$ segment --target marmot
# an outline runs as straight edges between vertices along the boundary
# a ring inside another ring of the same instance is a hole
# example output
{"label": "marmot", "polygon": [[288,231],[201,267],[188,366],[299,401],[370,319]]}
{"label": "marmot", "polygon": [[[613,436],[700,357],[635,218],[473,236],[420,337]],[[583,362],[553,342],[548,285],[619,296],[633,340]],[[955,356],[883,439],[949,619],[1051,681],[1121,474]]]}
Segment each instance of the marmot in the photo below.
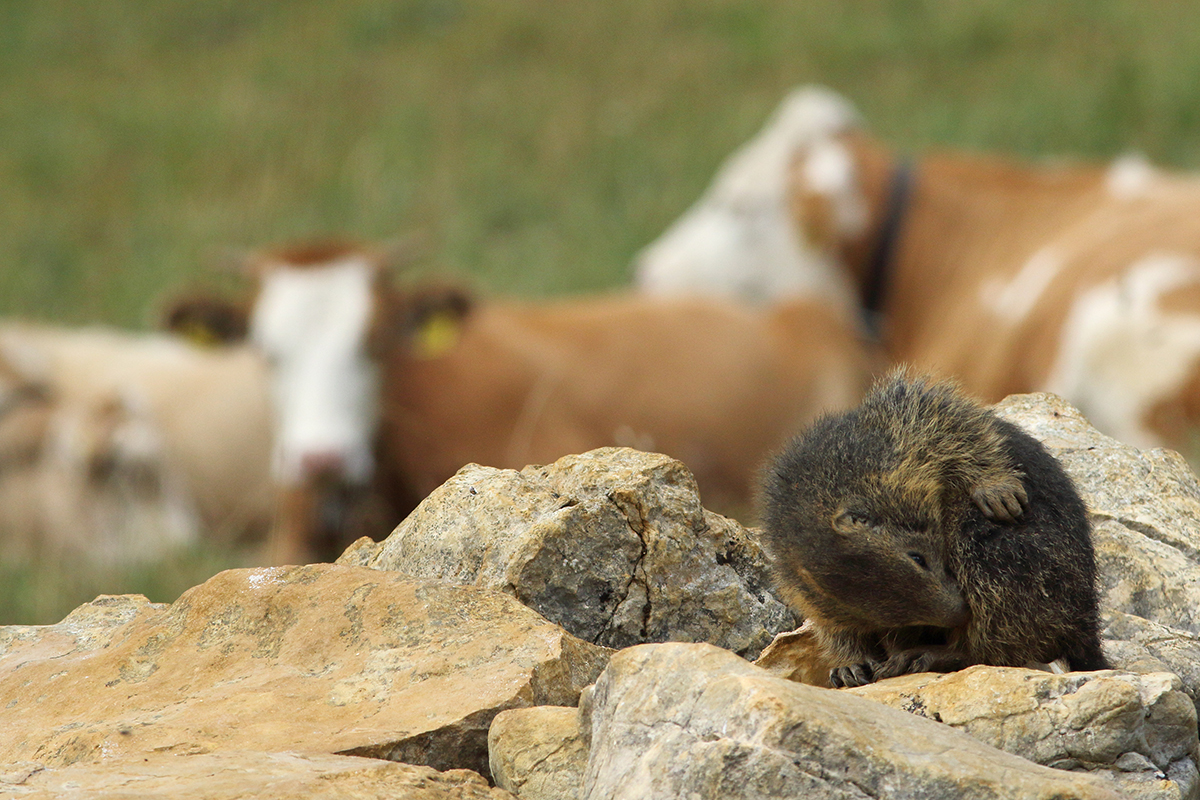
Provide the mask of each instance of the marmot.
{"label": "marmot", "polygon": [[875,384],[858,408],[820,419],[789,444],[765,472],[761,496],[766,545],[775,563],[776,584],[786,600],[815,625],[822,650],[834,666],[829,679],[834,686],[852,686],[910,672],[956,670],[975,663],[1016,666],[1065,658],[1072,670],[1107,669],[1099,638],[1094,555],[1086,509],[1068,475],[1038,441],[961,393],[955,384],[912,376],[901,368]]}

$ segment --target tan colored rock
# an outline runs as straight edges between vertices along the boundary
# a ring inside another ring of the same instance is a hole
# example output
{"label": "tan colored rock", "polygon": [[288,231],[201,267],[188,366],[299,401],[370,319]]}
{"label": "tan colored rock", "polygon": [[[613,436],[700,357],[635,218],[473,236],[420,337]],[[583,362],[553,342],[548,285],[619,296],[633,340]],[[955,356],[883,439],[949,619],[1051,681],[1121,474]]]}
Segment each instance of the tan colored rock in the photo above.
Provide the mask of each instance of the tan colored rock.
{"label": "tan colored rock", "polygon": [[430,768],[371,759],[333,755],[228,751],[196,755],[153,754],[106,761],[98,765],[81,765],[47,770],[34,765],[9,765],[12,769],[0,767],[0,795],[27,800],[48,800],[52,798],[87,798],[91,800],[178,800],[231,800],[250,797],[268,797],[274,800],[390,800],[401,796],[407,800],[512,800],[512,794],[490,786],[482,776],[464,769],[440,773]]}
{"label": "tan colored rock", "polygon": [[488,737],[490,767],[495,784],[512,792],[524,800],[577,800],[582,796],[583,780],[587,765],[588,749],[580,731],[579,712],[577,708],[544,706],[503,711],[493,720]]}
{"label": "tan colored rock", "polygon": [[1006,798],[1058,800],[1120,797],[1098,777],[1047,768],[988,746],[952,728],[842,692],[806,686],[772,676],[725,651],[706,645],[663,644],[632,647],[615,655],[596,683],[584,723],[590,731],[590,750],[584,797],[590,800],[636,798],[737,798],[803,797],[809,800],[869,797],[932,800]]}
{"label": "tan colored rock", "polygon": [[1060,674],[1017,668],[976,666],[946,675],[927,673],[904,676],[845,691],[954,727],[987,744],[1044,765],[1058,768],[1105,771],[1125,796],[1144,798],[1193,798],[1200,792],[1197,768],[1200,747],[1196,734],[1196,710],[1175,675],[1164,673],[1140,675],[1110,671]]}
{"label": "tan colored rock", "polygon": [[50,659],[60,655],[86,652],[105,647],[134,618],[160,615],[167,606],[151,603],[143,595],[101,595],[96,600],[79,606],[59,623],[45,626],[0,626],[0,664],[15,664],[28,660]]}
{"label": "tan colored rock", "polygon": [[829,688],[829,674],[832,667],[830,662],[821,651],[814,627],[807,621],[799,629],[778,634],[753,663],[774,676],[818,687]]}
{"label": "tan colored rock", "polygon": [[575,638],[506,595],[472,588],[409,580],[375,570],[324,564],[224,572],[187,592],[170,607],[141,607],[125,622],[106,630],[108,645],[97,650],[87,641],[71,650],[61,637],[43,637],[42,645],[10,647],[0,660],[0,762],[35,761],[51,768],[148,753],[201,753],[243,749],[367,755],[440,768],[472,768],[487,773],[486,731],[499,710],[519,706],[575,704],[580,689],[592,681],[607,659],[607,651]]}
{"label": "tan colored rock", "polygon": [[349,566],[368,566],[378,553],[379,544],[369,537],[364,536],[351,543],[335,562],[339,564]]}
{"label": "tan colored rock", "polygon": [[[606,448],[563,458],[551,465],[527,467],[519,472],[469,465],[430,495],[380,546],[369,567],[504,591],[585,640],[617,648],[652,641],[707,641],[752,658],[780,631],[797,627],[798,621],[772,593],[765,556],[752,531],[702,508],[693,476],[682,463],[666,456],[622,448]],[[362,550],[355,550],[347,558],[362,564]]]}

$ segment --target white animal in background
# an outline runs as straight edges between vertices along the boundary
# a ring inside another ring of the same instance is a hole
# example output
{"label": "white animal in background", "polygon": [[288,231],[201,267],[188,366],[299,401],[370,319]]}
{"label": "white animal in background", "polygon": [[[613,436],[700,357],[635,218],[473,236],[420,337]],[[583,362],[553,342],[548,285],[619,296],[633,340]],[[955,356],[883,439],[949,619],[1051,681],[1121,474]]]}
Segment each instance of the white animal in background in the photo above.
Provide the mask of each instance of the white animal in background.
{"label": "white animal in background", "polygon": [[199,348],[173,336],[136,334],[96,328],[76,330],[22,323],[4,323],[0,329],[0,548],[10,556],[42,551],[79,554],[93,561],[112,563],[150,560],[204,536],[233,537],[267,531],[273,511],[269,472],[270,408],[264,368],[257,354],[246,347]]}

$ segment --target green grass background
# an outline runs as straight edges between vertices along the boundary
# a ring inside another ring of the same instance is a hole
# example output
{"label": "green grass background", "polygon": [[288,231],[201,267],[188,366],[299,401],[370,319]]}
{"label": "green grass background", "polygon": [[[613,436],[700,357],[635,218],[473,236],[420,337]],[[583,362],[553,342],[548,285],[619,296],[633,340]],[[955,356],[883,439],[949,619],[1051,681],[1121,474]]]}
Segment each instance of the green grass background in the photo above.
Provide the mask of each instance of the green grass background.
{"label": "green grass background", "polygon": [[[428,246],[424,270],[452,272],[486,292],[539,296],[602,290],[628,282],[630,258],[696,198],[721,160],[755,131],[789,87],[816,81],[850,96],[879,135],[905,151],[951,146],[1043,157],[1101,159],[1138,149],[1159,163],[1182,168],[1200,167],[1200,5],[1162,0],[945,0],[662,0],[341,0],[157,0],[6,0],[0,4],[0,314],[76,324],[96,322],[147,328],[162,297],[183,286],[229,281],[213,270],[228,249],[333,233],[379,240],[416,231]],[[98,592],[142,591],[165,601],[238,556],[200,551],[155,568],[96,574],[52,564],[0,567],[0,623],[52,621]]]}

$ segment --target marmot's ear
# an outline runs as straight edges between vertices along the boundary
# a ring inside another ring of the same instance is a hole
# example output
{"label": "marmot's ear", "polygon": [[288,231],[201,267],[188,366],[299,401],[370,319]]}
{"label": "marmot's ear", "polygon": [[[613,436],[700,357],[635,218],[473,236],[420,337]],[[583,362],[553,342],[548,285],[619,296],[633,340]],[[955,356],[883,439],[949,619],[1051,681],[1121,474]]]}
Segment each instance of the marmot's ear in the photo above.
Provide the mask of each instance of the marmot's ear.
{"label": "marmot's ear", "polygon": [[166,306],[161,316],[160,327],[197,344],[209,345],[238,343],[245,340],[248,332],[248,309],[243,305],[234,303],[224,299],[210,296],[193,296],[177,299]]}
{"label": "marmot's ear", "polygon": [[834,513],[831,523],[833,530],[838,533],[848,535],[860,534],[870,529],[871,525],[869,520],[863,514],[843,508]]}

